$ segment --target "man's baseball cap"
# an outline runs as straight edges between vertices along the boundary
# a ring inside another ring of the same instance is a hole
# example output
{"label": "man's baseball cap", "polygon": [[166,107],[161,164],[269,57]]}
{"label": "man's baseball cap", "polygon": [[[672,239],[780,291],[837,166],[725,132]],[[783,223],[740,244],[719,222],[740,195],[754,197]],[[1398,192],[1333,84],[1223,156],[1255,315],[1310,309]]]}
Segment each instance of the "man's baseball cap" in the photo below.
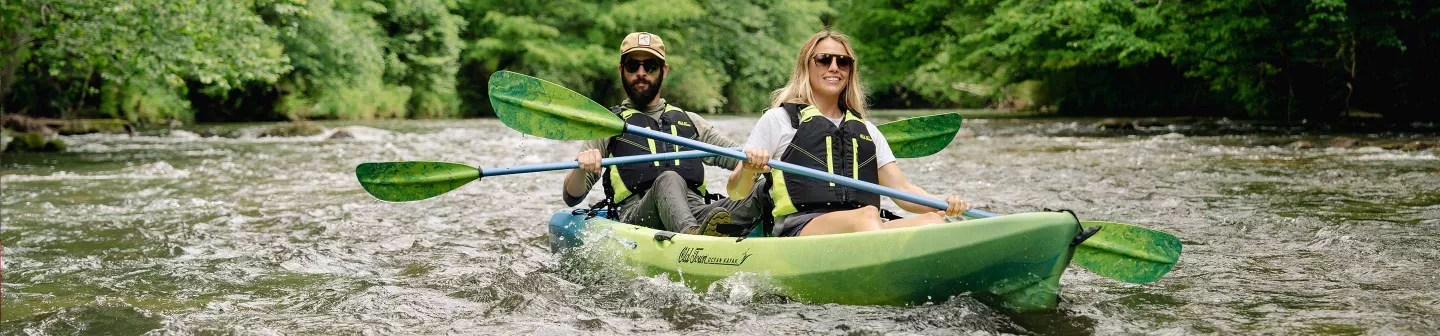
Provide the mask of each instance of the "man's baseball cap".
{"label": "man's baseball cap", "polygon": [[645,32],[635,32],[626,36],[622,42],[620,47],[622,59],[627,54],[634,51],[643,51],[648,52],[665,61],[665,48],[662,39],[657,35]]}

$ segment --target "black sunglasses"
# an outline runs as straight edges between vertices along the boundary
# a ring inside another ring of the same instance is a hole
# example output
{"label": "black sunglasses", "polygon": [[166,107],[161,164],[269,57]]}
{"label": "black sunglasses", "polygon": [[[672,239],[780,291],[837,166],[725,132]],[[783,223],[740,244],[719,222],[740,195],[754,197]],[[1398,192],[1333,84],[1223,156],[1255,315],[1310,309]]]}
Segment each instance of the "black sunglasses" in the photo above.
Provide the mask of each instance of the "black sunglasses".
{"label": "black sunglasses", "polygon": [[819,53],[814,56],[814,65],[821,68],[828,68],[832,63],[837,64],[839,69],[843,71],[847,71],[854,65],[854,59],[849,56],[843,55],[838,55],[822,53]]}
{"label": "black sunglasses", "polygon": [[658,59],[648,59],[644,61],[639,61],[631,59],[628,59],[622,62],[623,67],[626,72],[631,73],[637,72],[639,68],[643,67],[647,72],[652,73],[664,66],[664,62]]}

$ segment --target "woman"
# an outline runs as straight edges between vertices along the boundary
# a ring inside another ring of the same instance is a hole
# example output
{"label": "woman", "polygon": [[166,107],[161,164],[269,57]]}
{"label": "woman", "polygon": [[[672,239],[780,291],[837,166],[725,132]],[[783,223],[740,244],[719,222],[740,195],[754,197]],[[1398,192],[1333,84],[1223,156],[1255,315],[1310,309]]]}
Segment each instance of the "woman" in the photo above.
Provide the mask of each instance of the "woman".
{"label": "woman", "polygon": [[949,208],[943,212],[921,205],[895,199],[895,204],[908,211],[922,215],[887,222],[880,219],[879,195],[818,180],[770,169],[766,162],[772,158],[798,165],[874,183],[927,197],[933,197],[922,189],[910,183],[902,172],[882,134],[869,122],[864,120],[865,94],[857,70],[858,63],[846,35],[827,29],[812,36],[800,49],[795,69],[788,84],[774,93],[772,108],[766,111],[753,130],[746,144],[747,161],[731,174],[727,189],[733,200],[749,197],[757,174],[768,172],[775,225],[771,236],[801,236],[857,232],[924,225],[943,222],[943,215],[959,215],[970,208],[969,204],[953,195],[946,197]]}

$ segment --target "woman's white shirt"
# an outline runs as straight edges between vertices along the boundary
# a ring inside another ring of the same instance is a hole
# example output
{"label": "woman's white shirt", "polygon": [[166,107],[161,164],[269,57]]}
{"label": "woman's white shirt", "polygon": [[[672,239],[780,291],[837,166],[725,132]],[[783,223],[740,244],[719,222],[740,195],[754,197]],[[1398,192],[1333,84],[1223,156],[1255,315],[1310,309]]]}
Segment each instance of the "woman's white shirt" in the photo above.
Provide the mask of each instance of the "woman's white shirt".
{"label": "woman's white shirt", "polygon": [[[791,127],[788,113],[782,108],[777,107],[766,111],[759,120],[749,136],[744,146],[761,148],[771,153],[773,160],[779,160],[789,146],[797,132],[796,128]],[[882,167],[892,162],[896,161],[895,157],[884,136],[870,121],[864,120],[867,130],[875,141],[877,167]],[[843,118],[834,119],[825,117],[837,126],[842,122]]]}

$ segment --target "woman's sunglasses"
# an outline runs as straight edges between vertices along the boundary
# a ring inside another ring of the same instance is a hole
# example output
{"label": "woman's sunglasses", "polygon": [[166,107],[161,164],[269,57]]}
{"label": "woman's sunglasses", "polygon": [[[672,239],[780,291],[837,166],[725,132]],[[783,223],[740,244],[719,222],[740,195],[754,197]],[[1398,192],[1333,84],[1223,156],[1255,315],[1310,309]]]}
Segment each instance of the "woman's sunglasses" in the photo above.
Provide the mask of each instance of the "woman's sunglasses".
{"label": "woman's sunglasses", "polygon": [[833,64],[837,64],[839,69],[843,71],[849,71],[854,63],[854,59],[849,56],[843,55],[838,55],[822,53],[818,53],[813,57],[813,62],[816,67],[823,68],[829,68],[833,62]]}
{"label": "woman's sunglasses", "polygon": [[622,62],[622,64],[625,71],[629,73],[635,73],[643,66],[647,73],[652,73],[664,66],[664,62],[657,59],[648,59],[644,61],[639,61],[631,59],[628,59]]}

